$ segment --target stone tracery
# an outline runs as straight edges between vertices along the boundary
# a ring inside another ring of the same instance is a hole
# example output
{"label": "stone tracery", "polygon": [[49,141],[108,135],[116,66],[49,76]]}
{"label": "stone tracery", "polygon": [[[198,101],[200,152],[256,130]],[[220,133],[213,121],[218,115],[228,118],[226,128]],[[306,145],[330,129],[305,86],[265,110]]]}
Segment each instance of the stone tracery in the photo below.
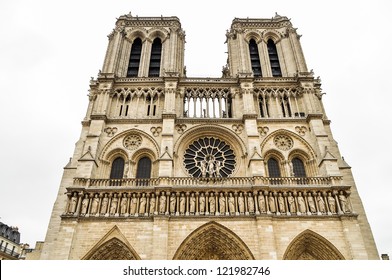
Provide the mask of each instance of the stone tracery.
{"label": "stone tracery", "polygon": [[236,160],[235,154],[229,145],[219,139],[211,137],[204,137],[206,138],[201,138],[195,141],[186,149],[184,157],[184,165],[190,176],[194,177],[211,178],[229,177],[235,168]]}

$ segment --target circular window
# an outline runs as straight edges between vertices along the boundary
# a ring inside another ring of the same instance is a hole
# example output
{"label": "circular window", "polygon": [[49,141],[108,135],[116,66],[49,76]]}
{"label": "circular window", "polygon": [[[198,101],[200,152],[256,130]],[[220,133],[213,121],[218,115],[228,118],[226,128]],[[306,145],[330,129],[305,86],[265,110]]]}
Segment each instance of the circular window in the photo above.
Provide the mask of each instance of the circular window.
{"label": "circular window", "polygon": [[211,178],[227,177],[230,176],[235,168],[235,155],[232,149],[225,142],[215,138],[210,137],[201,138],[193,142],[186,150],[184,156],[184,165],[190,176],[194,177]]}
{"label": "circular window", "polygon": [[142,138],[138,135],[134,134],[131,134],[126,137],[123,142],[124,147],[128,149],[129,150],[134,150],[140,146],[142,142]]}
{"label": "circular window", "polygon": [[293,141],[289,136],[283,135],[279,135],[274,138],[274,142],[275,146],[282,150],[286,151],[292,148],[293,146]]}

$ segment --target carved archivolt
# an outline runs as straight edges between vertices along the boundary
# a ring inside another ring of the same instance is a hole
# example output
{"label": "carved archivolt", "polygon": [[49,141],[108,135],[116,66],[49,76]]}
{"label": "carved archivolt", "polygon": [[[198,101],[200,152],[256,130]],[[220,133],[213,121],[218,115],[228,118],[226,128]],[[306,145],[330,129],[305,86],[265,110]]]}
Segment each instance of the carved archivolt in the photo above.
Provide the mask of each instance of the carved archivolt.
{"label": "carved archivolt", "polygon": [[139,256],[126,239],[120,231],[118,227],[114,226],[84,257],[81,259],[88,260],[140,260]]}
{"label": "carved archivolt", "polygon": [[287,248],[283,256],[283,260],[344,260],[345,258],[333,244],[325,238],[318,234],[310,230],[306,230],[294,238]]}
{"label": "carved archivolt", "polygon": [[215,222],[210,222],[193,231],[182,243],[179,247],[173,258],[176,260],[221,260],[255,260],[253,255],[245,243],[233,232],[227,228]]}
{"label": "carved archivolt", "polygon": [[195,140],[201,137],[205,137],[205,136],[218,138],[224,141],[232,147],[238,155],[242,156],[246,155],[247,152],[245,144],[242,139],[237,136],[233,131],[225,127],[218,125],[199,125],[185,131],[179,138],[176,142],[174,146],[174,150],[177,155],[180,151],[184,151],[189,145],[191,143]]}

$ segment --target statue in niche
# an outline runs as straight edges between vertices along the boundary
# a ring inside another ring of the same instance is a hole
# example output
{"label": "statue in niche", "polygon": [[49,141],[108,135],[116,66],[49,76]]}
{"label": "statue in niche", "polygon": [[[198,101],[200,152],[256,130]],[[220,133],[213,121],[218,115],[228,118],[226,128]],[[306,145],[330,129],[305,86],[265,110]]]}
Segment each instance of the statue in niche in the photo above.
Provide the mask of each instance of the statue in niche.
{"label": "statue in niche", "polygon": [[100,213],[103,215],[106,214],[108,206],[108,199],[107,194],[105,194],[103,199],[102,200],[101,209]]}
{"label": "statue in niche", "polygon": [[338,198],[339,198],[341,209],[343,213],[347,213],[351,211],[349,211],[348,203],[347,199],[343,192],[344,191],[340,191]]}
{"label": "statue in niche", "polygon": [[242,192],[239,193],[238,201],[238,205],[239,211],[240,213],[244,213],[245,211],[245,207],[244,198],[242,194]]}
{"label": "statue in niche", "polygon": [[302,213],[306,213],[306,206],[305,201],[303,197],[301,192],[300,191],[298,198],[298,202],[299,212]]}
{"label": "statue in niche", "polygon": [[90,213],[93,215],[96,215],[98,211],[99,201],[98,194],[95,194],[94,198],[93,199]]}
{"label": "statue in niche", "polygon": [[208,169],[209,177],[213,177],[215,173],[214,161],[212,157],[208,160]]}
{"label": "statue in niche", "polygon": [[264,196],[262,192],[260,192],[260,194],[258,196],[258,203],[259,209],[261,213],[265,213],[266,211],[266,207],[265,200]]}
{"label": "statue in niche", "polygon": [[146,210],[147,197],[146,199],[145,193],[143,193],[141,198],[140,199],[139,212],[140,214],[144,214],[146,212],[145,208]]}
{"label": "statue in niche", "polygon": [[278,198],[279,211],[282,213],[285,213],[286,212],[284,198],[281,193],[279,193]]}
{"label": "statue in niche", "polygon": [[215,173],[216,177],[221,177],[220,171],[222,166],[220,161],[218,159],[215,164]]}
{"label": "statue in niche", "polygon": [[203,159],[200,163],[200,170],[203,178],[207,177],[206,176],[206,161],[204,160]]}
{"label": "statue in niche", "polygon": [[223,193],[220,193],[219,200],[219,210],[221,214],[224,214],[226,210],[225,200],[225,196],[224,198]]}
{"label": "statue in niche", "polygon": [[292,195],[290,191],[289,194],[287,198],[288,202],[288,205],[290,213],[295,213],[296,211],[295,201],[293,196]]}
{"label": "statue in niche", "polygon": [[316,199],[317,199],[318,207],[319,205],[319,210],[321,213],[325,213],[326,212],[325,203],[322,196],[321,197],[321,193],[318,193],[318,195]]}
{"label": "statue in niche", "polygon": [[72,214],[76,212],[77,200],[77,196],[75,195],[71,197],[69,206],[68,211],[68,213]]}
{"label": "statue in niche", "polygon": [[235,198],[234,198],[232,193],[229,193],[228,203],[229,207],[229,211],[230,213],[234,213],[236,212],[235,205]]}
{"label": "statue in niche", "polygon": [[152,214],[155,212],[156,199],[153,193],[152,196],[150,199],[149,213]]}
{"label": "statue in niche", "polygon": [[199,212],[204,213],[205,211],[205,198],[204,193],[201,193],[199,197]]}
{"label": "statue in niche", "polygon": [[117,209],[118,199],[116,196],[116,194],[114,198],[113,196],[110,207],[110,215],[114,215],[115,214]]}
{"label": "statue in niche", "polygon": [[210,213],[214,213],[216,211],[215,202],[215,197],[213,193],[211,193],[208,200],[209,200],[209,211]]}
{"label": "statue in niche", "polygon": [[248,198],[247,200],[248,204],[247,202],[248,206],[248,212],[250,213],[254,213],[255,211],[255,207],[254,200],[252,194],[253,193],[248,193]]}
{"label": "statue in niche", "polygon": [[272,193],[272,191],[269,195],[269,199],[268,197],[269,202],[270,212],[275,213],[276,213],[276,210],[275,199]]}
{"label": "statue in niche", "polygon": [[88,203],[89,205],[89,199],[87,194],[86,193],[84,200],[83,198],[82,203],[81,214],[84,215],[87,213]]}
{"label": "statue in niche", "polygon": [[190,197],[190,206],[189,211],[190,213],[194,213],[195,211],[196,203],[196,199],[194,193],[192,193]]}
{"label": "statue in niche", "polygon": [[131,199],[130,213],[133,215],[136,214],[137,210],[137,198],[135,193],[133,193]]}
{"label": "statue in niche", "polygon": [[309,208],[311,212],[311,213],[315,213],[316,212],[316,208],[313,196],[312,196],[310,192],[308,195],[308,202]]}
{"label": "statue in niche", "polygon": [[165,213],[166,205],[166,197],[163,191],[160,197],[159,210],[160,213]]}
{"label": "statue in niche", "polygon": [[329,191],[327,199],[328,201],[328,203],[331,213],[335,214],[336,212],[336,203],[335,199],[331,194]]}
{"label": "statue in niche", "polygon": [[125,193],[121,199],[120,204],[120,212],[123,216],[126,212],[127,214],[127,204],[128,200],[126,196],[126,195]]}
{"label": "statue in niche", "polygon": [[176,204],[176,198],[175,193],[172,193],[170,197],[170,212],[173,213],[175,212]]}
{"label": "statue in niche", "polygon": [[180,198],[180,213],[183,214],[185,213],[186,197],[185,199],[184,193],[181,193]]}

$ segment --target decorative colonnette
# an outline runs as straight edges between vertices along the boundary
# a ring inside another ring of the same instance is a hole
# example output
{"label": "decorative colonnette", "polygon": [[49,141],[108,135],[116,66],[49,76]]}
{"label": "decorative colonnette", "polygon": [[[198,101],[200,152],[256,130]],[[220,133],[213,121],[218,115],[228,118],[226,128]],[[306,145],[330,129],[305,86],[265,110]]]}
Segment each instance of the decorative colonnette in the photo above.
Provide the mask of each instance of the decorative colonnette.
{"label": "decorative colonnette", "polygon": [[217,185],[215,180],[209,186],[207,181],[204,186],[180,187],[151,187],[141,180],[136,188],[108,186],[108,188],[74,187],[66,189],[68,198],[63,217],[145,217],[163,215],[183,217],[200,216],[247,216],[262,215],[285,216],[328,216],[348,214],[353,214],[350,198],[349,186],[311,186],[301,185],[300,181],[297,186],[287,187],[260,187],[256,186],[224,187]]}

